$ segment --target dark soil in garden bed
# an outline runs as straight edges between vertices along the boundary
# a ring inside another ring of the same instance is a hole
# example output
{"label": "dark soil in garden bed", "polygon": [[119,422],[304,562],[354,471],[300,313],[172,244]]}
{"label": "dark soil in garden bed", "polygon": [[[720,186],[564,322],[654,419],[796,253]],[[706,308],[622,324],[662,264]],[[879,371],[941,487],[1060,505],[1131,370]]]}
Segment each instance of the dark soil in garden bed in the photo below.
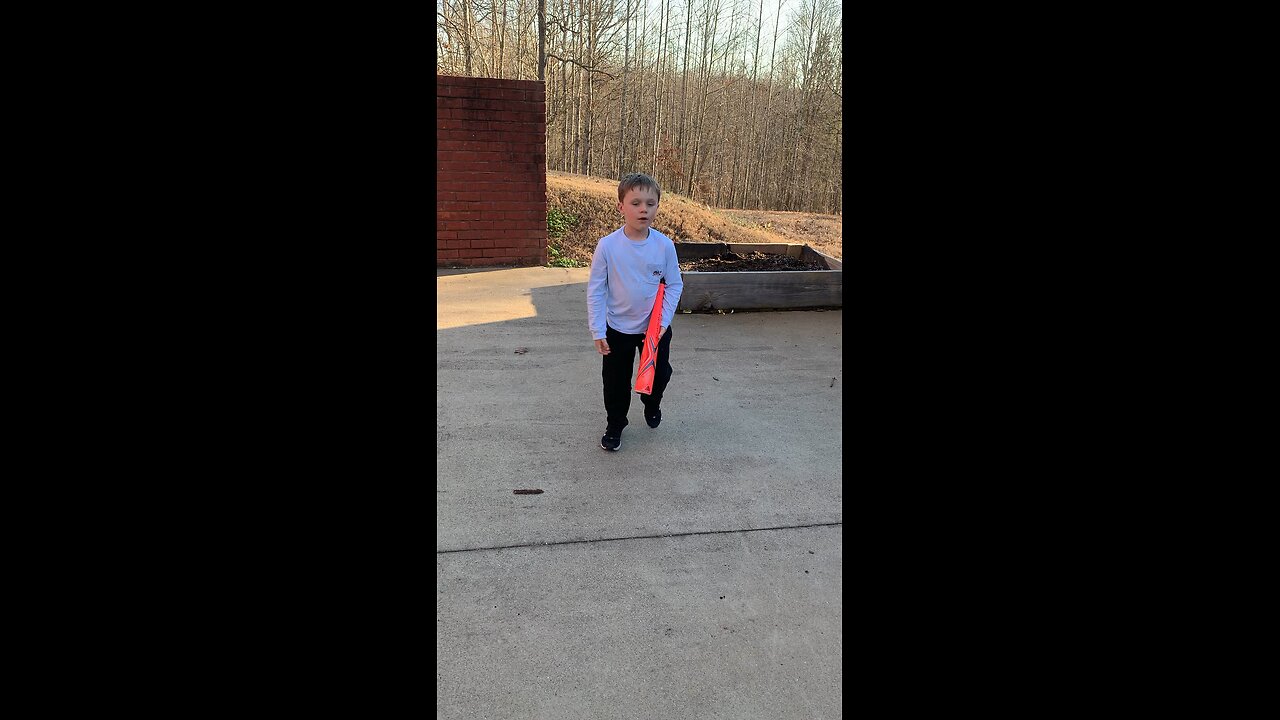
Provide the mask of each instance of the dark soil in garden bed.
{"label": "dark soil in garden bed", "polygon": [[741,254],[726,252],[712,257],[680,261],[679,266],[682,271],[713,272],[758,271],[794,271],[823,270],[828,269],[818,262],[804,261],[784,255],[755,252]]}

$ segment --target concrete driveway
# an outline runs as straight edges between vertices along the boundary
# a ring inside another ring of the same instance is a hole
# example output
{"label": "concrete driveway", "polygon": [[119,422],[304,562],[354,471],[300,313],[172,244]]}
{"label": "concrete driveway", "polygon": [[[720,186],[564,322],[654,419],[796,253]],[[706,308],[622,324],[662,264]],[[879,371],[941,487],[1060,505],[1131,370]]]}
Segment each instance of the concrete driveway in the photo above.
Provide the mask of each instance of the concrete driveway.
{"label": "concrete driveway", "polygon": [[598,446],[605,424],[600,367],[586,323],[586,268],[437,270],[437,717],[486,719],[837,718],[841,716],[842,489],[841,484],[842,311],[678,314],[672,324],[671,361],[675,371],[664,397],[662,426],[648,429],[635,395],[619,453],[608,453]]}

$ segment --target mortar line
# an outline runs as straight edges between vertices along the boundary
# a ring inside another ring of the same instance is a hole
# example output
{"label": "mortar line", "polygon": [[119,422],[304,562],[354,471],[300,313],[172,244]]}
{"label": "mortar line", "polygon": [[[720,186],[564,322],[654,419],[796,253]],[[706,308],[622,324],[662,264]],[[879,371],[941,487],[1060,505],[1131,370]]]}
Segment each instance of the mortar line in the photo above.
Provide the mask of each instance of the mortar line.
{"label": "mortar line", "polygon": [[838,526],[843,525],[842,521],[834,522],[787,526],[710,531],[703,531],[663,534],[628,536],[624,537],[561,541],[541,543],[530,543],[473,548],[465,548],[450,550],[437,550],[436,555],[531,547],[544,547],[573,544],[587,544],[613,541],[678,537],[720,534],[741,533],[805,528]]}

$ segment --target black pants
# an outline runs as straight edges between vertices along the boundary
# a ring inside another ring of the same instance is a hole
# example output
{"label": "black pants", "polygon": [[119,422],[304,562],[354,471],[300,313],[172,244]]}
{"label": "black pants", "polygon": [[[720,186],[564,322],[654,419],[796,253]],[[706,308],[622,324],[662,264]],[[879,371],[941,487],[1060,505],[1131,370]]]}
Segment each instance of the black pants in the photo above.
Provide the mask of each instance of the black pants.
{"label": "black pants", "polygon": [[[607,414],[607,432],[620,431],[628,424],[627,416],[632,392],[632,374],[638,349],[643,348],[644,334],[628,334],[619,332],[607,326],[606,339],[610,349],[610,354],[602,356],[603,395]],[[669,326],[659,342],[652,394],[640,394],[642,403],[647,407],[658,407],[673,371],[669,361],[669,352],[673,329]]]}

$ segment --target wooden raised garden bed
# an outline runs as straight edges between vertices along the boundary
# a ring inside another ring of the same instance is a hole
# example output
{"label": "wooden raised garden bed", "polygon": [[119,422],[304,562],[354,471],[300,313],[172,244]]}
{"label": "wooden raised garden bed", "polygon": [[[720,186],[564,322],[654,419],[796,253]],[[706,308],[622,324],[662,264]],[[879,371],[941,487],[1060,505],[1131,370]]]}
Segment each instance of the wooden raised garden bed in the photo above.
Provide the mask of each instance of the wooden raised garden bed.
{"label": "wooden raised garden bed", "polygon": [[842,262],[801,244],[687,243],[677,242],[675,246],[679,261],[709,258],[728,252],[744,255],[749,253],[784,254],[803,261],[816,262],[827,270],[789,270],[717,272],[681,271],[684,286],[677,310],[700,312],[736,309],[842,308]]}

